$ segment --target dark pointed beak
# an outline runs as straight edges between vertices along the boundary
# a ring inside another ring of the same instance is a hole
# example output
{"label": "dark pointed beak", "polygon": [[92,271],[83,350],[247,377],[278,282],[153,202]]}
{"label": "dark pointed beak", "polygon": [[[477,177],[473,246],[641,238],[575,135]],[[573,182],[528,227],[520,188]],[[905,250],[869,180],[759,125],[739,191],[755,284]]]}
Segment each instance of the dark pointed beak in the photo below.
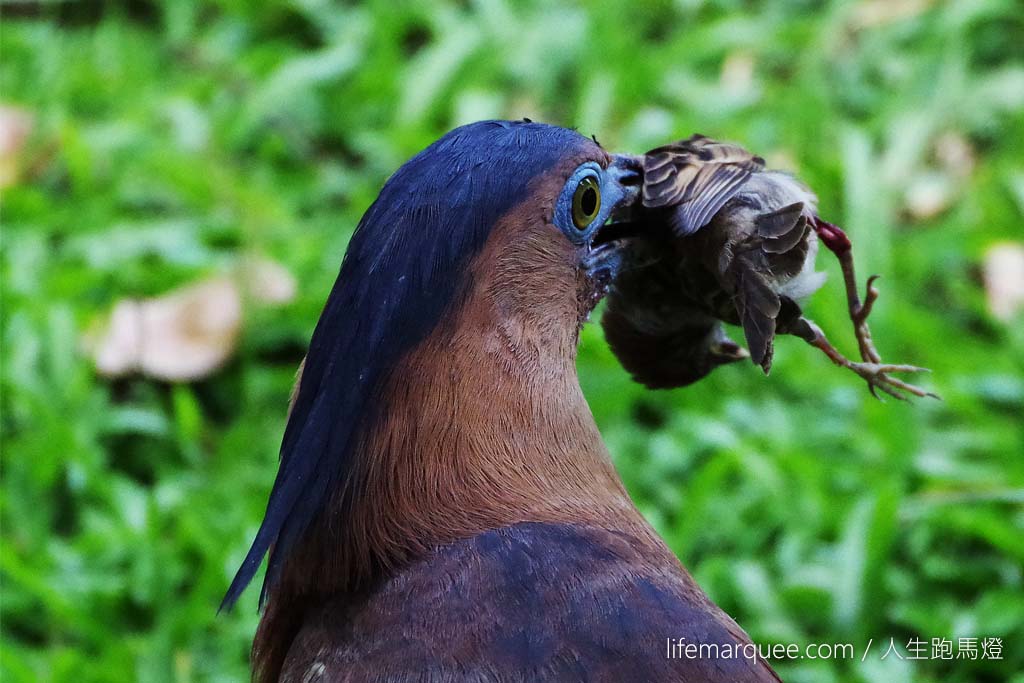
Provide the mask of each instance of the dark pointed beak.
{"label": "dark pointed beak", "polygon": [[639,224],[633,219],[634,209],[639,202],[643,178],[641,157],[615,154],[602,179],[601,192],[602,200],[610,209],[606,216],[607,222],[591,233],[589,239],[580,248],[581,264],[592,284],[586,309],[588,315],[607,292],[622,268],[626,257],[626,249]]}
{"label": "dark pointed beak", "polygon": [[631,155],[614,155],[612,163],[608,166],[602,185],[602,200],[612,206],[608,222],[593,233],[585,249],[584,261],[589,271],[603,279],[611,279],[616,275],[621,264],[621,252],[635,232],[637,225],[633,220],[634,209],[639,201],[642,182],[642,162],[640,157]]}
{"label": "dark pointed beak", "polygon": [[609,165],[607,172],[609,181],[619,196],[612,198],[615,203],[611,222],[619,222],[632,213],[640,198],[643,176],[642,156],[620,154],[613,156],[613,162]]}

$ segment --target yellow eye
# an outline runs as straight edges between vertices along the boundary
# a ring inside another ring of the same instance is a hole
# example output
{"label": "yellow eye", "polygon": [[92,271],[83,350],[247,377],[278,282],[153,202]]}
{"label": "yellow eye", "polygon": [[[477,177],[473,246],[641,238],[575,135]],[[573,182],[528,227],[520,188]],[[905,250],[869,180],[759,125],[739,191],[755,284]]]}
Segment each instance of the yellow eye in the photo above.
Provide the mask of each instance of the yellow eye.
{"label": "yellow eye", "polygon": [[591,176],[585,178],[579,183],[573,195],[572,212],[573,222],[578,229],[585,229],[597,216],[600,211],[601,203],[600,188],[595,178]]}

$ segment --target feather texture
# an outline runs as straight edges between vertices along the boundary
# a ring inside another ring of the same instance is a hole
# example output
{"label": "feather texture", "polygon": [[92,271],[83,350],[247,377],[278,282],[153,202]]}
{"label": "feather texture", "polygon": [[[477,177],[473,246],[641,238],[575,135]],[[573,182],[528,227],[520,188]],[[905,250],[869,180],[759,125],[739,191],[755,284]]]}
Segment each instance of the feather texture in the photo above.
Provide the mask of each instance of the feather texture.
{"label": "feather texture", "polygon": [[[612,289],[601,322],[607,340],[613,352],[634,380],[652,389],[686,386],[700,380],[720,365],[738,361],[749,355],[727,336],[715,313],[719,308],[731,306],[731,298],[723,292],[714,274],[703,267],[695,251],[677,248],[688,241],[677,238],[666,223],[652,223],[646,226],[644,239],[630,246],[629,267],[621,272]],[[704,294],[720,291],[722,301],[710,303]]]}
{"label": "feather texture", "polygon": [[[777,683],[779,679],[763,659],[741,655],[721,656],[725,649],[752,651],[747,635],[705,596],[666,549],[653,547],[628,534],[584,525],[526,523],[489,531],[444,547],[358,598],[330,602],[315,610],[298,636],[281,678],[288,681],[516,681],[689,681],[693,683]],[[720,656],[673,657],[666,644],[669,639],[716,650]]]}
{"label": "feather texture", "polygon": [[737,191],[752,174],[764,169],[764,160],[736,145],[715,141],[701,135],[694,135],[688,139],[651,150],[644,157],[643,205],[651,209],[672,207],[669,222],[680,236],[689,235],[703,227]]}
{"label": "feather texture", "polygon": [[713,141],[700,135],[649,151],[644,160],[643,211],[637,220],[645,224],[637,232],[643,236],[611,293],[602,323],[614,353],[639,382],[654,388],[689,385],[719,366],[744,357],[721,329],[721,322],[741,325],[751,360],[768,373],[773,361],[775,335],[789,331],[801,316],[799,301],[821,286],[825,276],[813,270],[818,241],[810,221],[816,210],[816,197],[805,187],[788,174],[764,170],[764,160],[735,145]]}

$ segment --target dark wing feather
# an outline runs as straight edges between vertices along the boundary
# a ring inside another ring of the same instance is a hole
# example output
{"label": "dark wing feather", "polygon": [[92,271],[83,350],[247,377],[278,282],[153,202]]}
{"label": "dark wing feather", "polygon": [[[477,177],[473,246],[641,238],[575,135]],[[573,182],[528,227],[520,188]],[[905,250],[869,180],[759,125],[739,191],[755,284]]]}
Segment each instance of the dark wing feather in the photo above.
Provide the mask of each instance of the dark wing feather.
{"label": "dark wing feather", "polygon": [[704,226],[738,190],[751,174],[764,169],[764,160],[737,145],[715,141],[700,135],[695,135],[688,139],[651,150],[644,158],[643,206],[652,209],[672,207],[674,210],[669,220],[678,235],[689,235]]}
{"label": "dark wing feather", "polygon": [[809,253],[809,236],[812,229],[807,220],[802,203],[796,203],[760,216],[755,221],[761,248],[767,269],[773,276],[789,278],[795,276],[803,268]]}
{"label": "dark wing feather", "polygon": [[[809,254],[809,239],[811,228],[804,212],[804,205],[798,202],[760,215],[753,219],[753,230],[745,240],[736,245],[734,257],[722,265],[723,285],[733,296],[733,302],[745,335],[751,359],[767,373],[773,361],[774,343],[784,302],[773,286],[778,280],[792,278],[802,270]],[[697,239],[722,226],[717,221],[739,220],[738,215],[731,215],[727,206],[724,217],[714,219],[716,224],[693,239]]]}
{"label": "dark wing feather", "polygon": [[736,270],[734,276],[737,283],[736,299],[737,307],[752,361],[762,367],[766,373],[770,370],[773,353],[773,344],[776,328],[776,319],[781,308],[780,298],[770,286],[764,275],[758,271],[753,259],[745,255],[736,259],[733,266]]}
{"label": "dark wing feather", "polygon": [[[794,234],[799,235],[802,231],[797,229],[799,222],[802,217],[804,206],[802,202],[797,202],[768,213],[762,214],[754,220],[758,235],[766,240],[780,240],[791,239]],[[779,249],[767,249],[777,254]],[[791,245],[783,248],[791,248]]]}

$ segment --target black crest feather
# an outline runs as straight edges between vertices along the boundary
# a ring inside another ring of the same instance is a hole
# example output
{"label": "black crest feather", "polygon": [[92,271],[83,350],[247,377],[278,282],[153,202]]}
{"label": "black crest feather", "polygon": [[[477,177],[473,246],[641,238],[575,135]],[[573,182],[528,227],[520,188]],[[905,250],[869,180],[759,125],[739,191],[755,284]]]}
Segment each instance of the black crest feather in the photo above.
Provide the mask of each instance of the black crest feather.
{"label": "black crest feather", "polygon": [[276,581],[292,548],[320,512],[329,495],[350,473],[359,432],[372,426],[378,389],[397,360],[429,334],[450,306],[464,279],[470,259],[480,250],[500,217],[527,196],[529,182],[590,142],[572,130],[529,122],[484,121],[454,129],[411,159],[388,180],[356,229],[310,344],[301,381],[282,442],[279,469],[260,530],[224,598],[221,608],[230,608],[254,576],[264,555],[273,544],[260,603]]}

